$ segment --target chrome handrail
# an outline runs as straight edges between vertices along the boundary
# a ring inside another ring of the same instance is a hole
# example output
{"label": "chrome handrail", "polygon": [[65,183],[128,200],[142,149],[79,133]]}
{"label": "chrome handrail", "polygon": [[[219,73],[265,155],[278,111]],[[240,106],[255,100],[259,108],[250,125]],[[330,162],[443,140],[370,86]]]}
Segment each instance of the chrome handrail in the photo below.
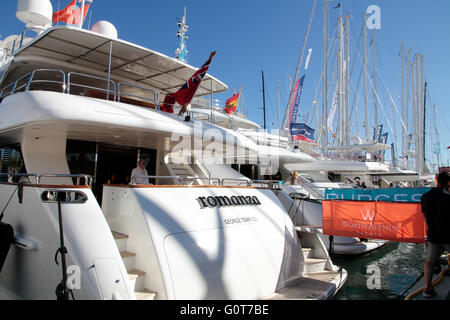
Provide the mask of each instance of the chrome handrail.
{"label": "chrome handrail", "polygon": [[278,180],[252,180],[250,184],[250,186],[253,186],[255,184],[259,184],[268,185],[266,186],[272,189],[281,189],[281,184],[279,183],[284,181]]}
{"label": "chrome handrail", "polygon": [[113,101],[116,101],[116,85],[114,81],[110,80],[109,81],[110,85],[112,85],[113,89],[105,88],[94,87],[82,84],[76,83],[72,83],[71,80],[72,76],[80,76],[93,79],[100,80],[104,81],[108,83],[108,79],[100,77],[90,75],[82,73],[73,72],[69,72],[68,74],[67,87],[67,93],[70,94],[70,90],[71,86],[81,87],[82,88],[89,89],[93,89],[101,91],[106,92],[107,98],[108,98],[110,93],[113,92],[114,96]]}
{"label": "chrome handrail", "polygon": [[[117,86],[117,101],[120,102],[122,94],[121,93],[121,86],[127,86],[145,91],[145,92],[149,92],[153,94],[153,101],[150,100],[150,102],[153,102],[155,106],[155,109],[157,109],[158,101],[157,99],[158,95],[156,91],[140,86],[136,85],[126,82],[119,82]],[[137,98],[142,98],[146,99],[145,97],[137,95],[125,93],[122,95]]]}
{"label": "chrome handrail", "polygon": [[[7,96],[8,95],[10,95],[14,93],[15,85],[16,87],[16,82],[12,82],[14,83],[11,83],[4,87],[0,92],[0,99],[1,99]],[[4,94],[4,91],[10,88],[11,88],[12,88],[9,92],[8,94]]]}
{"label": "chrome handrail", "polygon": [[[61,70],[55,69],[36,69],[31,72],[31,76],[28,83],[27,84],[26,89],[28,92],[32,83],[49,83],[62,84],[62,91],[64,94],[66,87],[66,77],[65,73]],[[50,72],[48,71],[58,73],[62,75],[62,81],[52,80],[34,80],[36,73],[41,72]]]}
{"label": "chrome handrail", "polygon": [[19,182],[21,182],[22,178],[34,177],[37,182],[38,177],[37,174],[35,174],[29,173],[31,174],[25,173],[0,173],[0,177],[4,177],[6,176],[8,180],[8,183],[14,183],[13,180],[13,178],[18,177],[20,178]]}
{"label": "chrome handrail", "polygon": [[41,178],[45,177],[66,178],[77,178],[76,183],[76,185],[81,185],[80,182],[80,178],[84,178],[85,183],[84,185],[88,186],[92,186],[93,182],[93,177],[89,175],[77,174],[38,174],[36,184],[40,184]]}
{"label": "chrome handrail", "polygon": [[182,179],[181,177],[177,176],[132,176],[130,184],[132,185],[136,185],[136,179],[177,179],[181,181]]}
{"label": "chrome handrail", "polygon": [[188,181],[200,180],[204,180],[213,181],[215,180],[220,187],[221,183],[221,180],[219,178],[209,177],[183,177],[182,180],[184,184]]}
{"label": "chrome handrail", "polygon": [[225,181],[234,182],[239,182],[238,186],[241,186],[242,184],[243,183],[247,185],[247,186],[251,186],[251,180],[247,179],[242,179],[228,178],[224,178],[223,177],[221,186],[225,185]]}

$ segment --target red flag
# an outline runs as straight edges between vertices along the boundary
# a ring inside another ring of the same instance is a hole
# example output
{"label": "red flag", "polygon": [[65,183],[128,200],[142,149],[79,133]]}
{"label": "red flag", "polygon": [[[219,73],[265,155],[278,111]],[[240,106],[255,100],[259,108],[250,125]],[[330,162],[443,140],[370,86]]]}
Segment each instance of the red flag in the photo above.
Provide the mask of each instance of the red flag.
{"label": "red flag", "polygon": [[176,92],[167,94],[164,100],[161,110],[166,112],[173,113],[173,106],[175,102],[178,102],[182,107],[180,114],[184,113],[187,107],[191,101],[205,75],[209,68],[211,61],[216,53],[214,50],[210,55],[208,60],[204,63],[202,67],[198,69],[192,77]]}
{"label": "red flag", "polygon": [[[81,9],[83,9],[76,4],[77,0],[73,0],[72,2],[63,9],[54,13],[53,16],[53,21],[54,23],[61,22],[65,22],[66,24],[79,25],[81,21],[80,19],[81,15]],[[84,6],[83,21],[84,21],[90,5],[90,3],[88,3]]]}
{"label": "red flag", "polygon": [[403,203],[381,202],[349,201],[340,201],[322,200],[323,220],[323,233],[331,235],[351,237],[357,237],[375,239],[382,239],[403,242],[423,243],[426,235],[426,224],[421,209],[421,203]]}
{"label": "red flag", "polygon": [[225,106],[225,110],[227,114],[232,114],[230,113],[235,112],[238,104],[240,93],[233,95],[231,98],[226,101]]}

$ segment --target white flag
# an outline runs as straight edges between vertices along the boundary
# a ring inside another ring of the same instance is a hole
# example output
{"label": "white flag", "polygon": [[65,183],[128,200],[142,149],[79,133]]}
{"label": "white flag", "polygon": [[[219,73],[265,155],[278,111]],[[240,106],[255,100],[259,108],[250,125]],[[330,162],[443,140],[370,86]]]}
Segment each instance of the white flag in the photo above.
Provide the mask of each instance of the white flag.
{"label": "white flag", "polygon": [[334,91],[332,103],[329,112],[327,122],[327,124],[329,132],[332,132],[333,130],[332,126],[334,119],[334,118],[339,101],[339,92],[337,86]]}

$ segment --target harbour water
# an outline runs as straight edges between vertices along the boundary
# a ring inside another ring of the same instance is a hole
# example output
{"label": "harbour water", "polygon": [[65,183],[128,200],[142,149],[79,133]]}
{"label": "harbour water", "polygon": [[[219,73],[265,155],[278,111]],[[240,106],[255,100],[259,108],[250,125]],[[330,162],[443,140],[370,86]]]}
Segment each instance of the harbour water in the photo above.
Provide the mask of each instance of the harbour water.
{"label": "harbour water", "polygon": [[348,274],[348,279],[342,288],[333,299],[340,300],[398,300],[422,274],[426,250],[424,244],[390,242],[381,248],[362,256],[350,258],[333,257],[333,263],[347,270]]}

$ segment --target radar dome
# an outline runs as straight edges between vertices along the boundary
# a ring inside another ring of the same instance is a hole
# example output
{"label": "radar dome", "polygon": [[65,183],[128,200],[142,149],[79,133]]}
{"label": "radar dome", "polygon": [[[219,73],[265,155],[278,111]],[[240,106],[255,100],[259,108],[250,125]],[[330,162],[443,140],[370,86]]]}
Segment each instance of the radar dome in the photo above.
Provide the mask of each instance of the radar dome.
{"label": "radar dome", "polygon": [[117,39],[118,35],[117,31],[114,25],[111,23],[107,21],[102,21],[104,20],[100,21],[95,24],[94,25],[91,30],[114,39]]}
{"label": "radar dome", "polygon": [[16,17],[21,21],[26,24],[27,27],[44,26],[49,26],[52,24],[52,20],[53,10],[51,2],[48,0],[18,0],[17,5]]}

